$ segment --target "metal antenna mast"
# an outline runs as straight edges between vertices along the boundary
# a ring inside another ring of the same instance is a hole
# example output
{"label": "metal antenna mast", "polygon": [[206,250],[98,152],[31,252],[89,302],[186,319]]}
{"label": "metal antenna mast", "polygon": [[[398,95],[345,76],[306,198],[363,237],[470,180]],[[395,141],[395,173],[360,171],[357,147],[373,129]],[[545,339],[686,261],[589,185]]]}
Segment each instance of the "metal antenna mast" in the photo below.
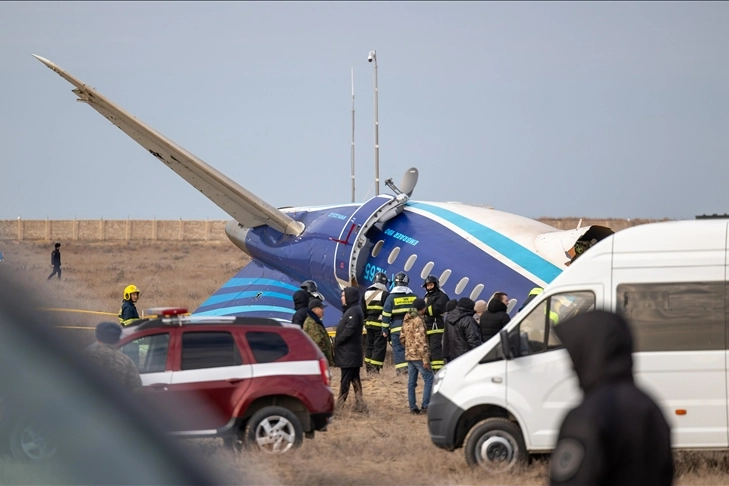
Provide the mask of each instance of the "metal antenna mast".
{"label": "metal antenna mast", "polygon": [[378,78],[377,73],[378,67],[377,62],[376,51],[372,50],[369,54],[368,59],[369,62],[374,62],[374,117],[375,139],[375,196],[379,195],[379,142],[378,131],[379,127],[378,120]]}
{"label": "metal antenna mast", "polygon": [[351,158],[351,173],[352,195],[352,200],[351,202],[355,203],[355,104],[354,81],[354,71],[352,66],[351,71],[351,84],[352,106],[352,125]]}

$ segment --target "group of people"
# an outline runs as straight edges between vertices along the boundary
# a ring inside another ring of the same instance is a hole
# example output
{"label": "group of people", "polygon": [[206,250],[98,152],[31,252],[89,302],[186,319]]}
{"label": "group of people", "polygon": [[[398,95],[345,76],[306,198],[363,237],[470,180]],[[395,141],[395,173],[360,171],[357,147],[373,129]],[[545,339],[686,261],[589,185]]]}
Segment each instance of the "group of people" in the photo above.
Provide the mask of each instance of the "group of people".
{"label": "group of people", "polygon": [[[363,360],[368,374],[378,374],[383,367],[388,342],[392,348],[395,371],[397,375],[408,375],[408,399],[411,413],[418,414],[428,408],[434,374],[448,362],[485,342],[510,321],[507,311],[508,297],[504,292],[496,292],[487,303],[483,301],[481,312],[476,313],[476,304],[470,297],[452,301],[440,287],[439,278],[429,274],[421,285],[425,290],[423,297],[418,297],[409,286],[410,280],[406,272],[399,272],[394,276],[392,289],[388,289],[390,282],[386,274],[380,271],[361,297],[356,287],[346,287],[342,293],[343,314],[335,333],[333,344],[322,321],[324,313],[324,299],[314,281],[307,279],[293,295],[295,310],[292,322],[301,326],[323,352],[330,365],[342,368],[339,402],[346,401],[351,384],[355,391],[356,408],[364,409],[359,371]],[[419,374],[424,382],[423,397],[419,408],[414,397]],[[366,333],[364,351],[361,342],[363,326]]]}

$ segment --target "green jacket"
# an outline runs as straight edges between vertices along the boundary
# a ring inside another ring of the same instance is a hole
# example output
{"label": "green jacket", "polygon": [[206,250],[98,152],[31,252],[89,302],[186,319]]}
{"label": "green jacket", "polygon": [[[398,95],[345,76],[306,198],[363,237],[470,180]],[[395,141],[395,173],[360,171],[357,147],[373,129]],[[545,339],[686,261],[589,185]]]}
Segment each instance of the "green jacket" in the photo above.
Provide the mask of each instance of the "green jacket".
{"label": "green jacket", "polygon": [[331,340],[327,331],[320,319],[311,313],[308,313],[303,325],[303,329],[321,350],[327,360],[330,367],[334,366],[333,350]]}

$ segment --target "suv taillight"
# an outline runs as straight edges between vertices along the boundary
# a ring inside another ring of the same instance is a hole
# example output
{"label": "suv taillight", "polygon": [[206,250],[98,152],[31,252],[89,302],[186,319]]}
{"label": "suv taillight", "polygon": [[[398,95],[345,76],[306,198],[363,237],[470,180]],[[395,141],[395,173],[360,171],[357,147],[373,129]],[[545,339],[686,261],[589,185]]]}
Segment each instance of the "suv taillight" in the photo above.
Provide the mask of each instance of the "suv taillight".
{"label": "suv taillight", "polygon": [[320,358],[319,361],[320,370],[323,381],[326,386],[330,386],[331,378],[331,373],[329,369],[327,359],[325,358]]}

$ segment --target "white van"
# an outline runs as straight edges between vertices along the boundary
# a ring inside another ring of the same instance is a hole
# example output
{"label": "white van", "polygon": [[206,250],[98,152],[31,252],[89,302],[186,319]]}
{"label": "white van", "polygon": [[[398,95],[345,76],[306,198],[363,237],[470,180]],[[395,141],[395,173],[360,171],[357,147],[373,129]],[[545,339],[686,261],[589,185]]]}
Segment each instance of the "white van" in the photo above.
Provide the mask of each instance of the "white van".
{"label": "white van", "polygon": [[636,383],[658,403],[671,427],[673,447],[684,449],[725,449],[729,447],[727,395],[727,263],[727,220],[699,220],[648,224],[625,229],[597,243],[574,262],[492,339],[448,364],[437,373],[427,417],[432,443],[449,451],[465,446],[466,460],[490,470],[506,470],[535,453],[548,453],[555,447],[560,425],[567,412],[581,401],[582,394],[569,357],[552,330],[565,319],[596,308],[618,312],[628,320],[634,337],[634,372]]}

